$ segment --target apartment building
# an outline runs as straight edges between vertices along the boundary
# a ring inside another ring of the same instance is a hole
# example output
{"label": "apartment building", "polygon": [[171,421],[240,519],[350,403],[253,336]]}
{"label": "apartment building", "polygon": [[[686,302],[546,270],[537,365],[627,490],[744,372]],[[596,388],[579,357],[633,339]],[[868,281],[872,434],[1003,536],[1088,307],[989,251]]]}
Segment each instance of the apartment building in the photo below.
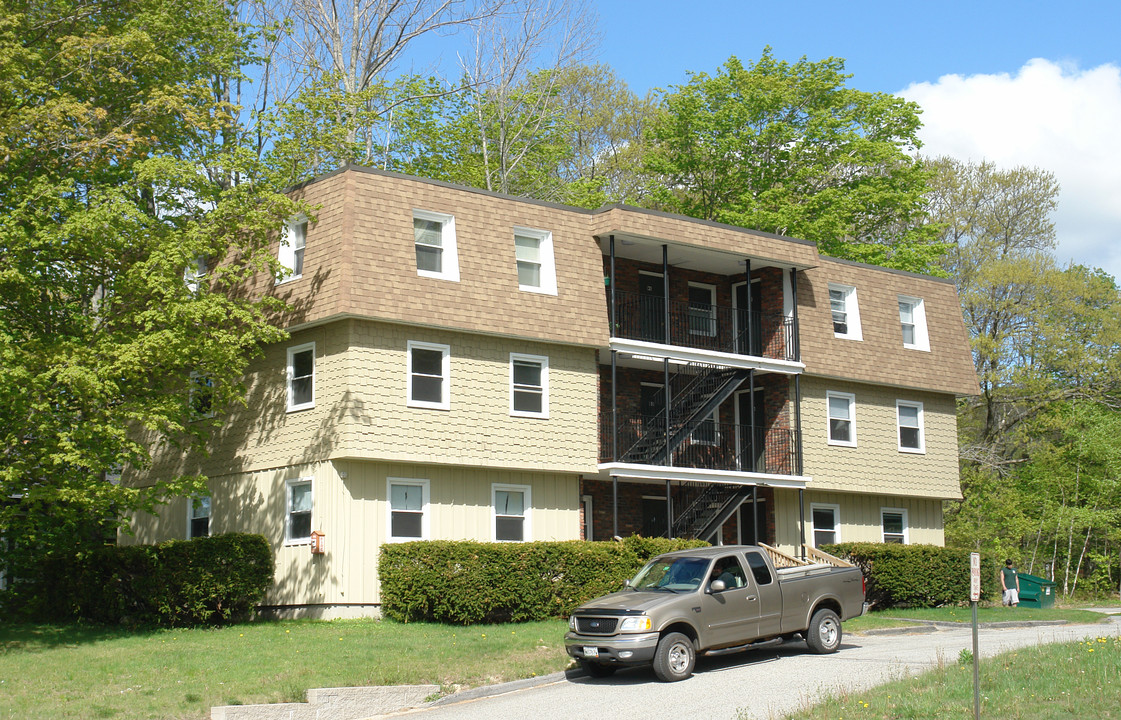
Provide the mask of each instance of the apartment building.
{"label": "apartment building", "polygon": [[604,539],[634,533],[701,537],[714,542],[768,542],[796,555],[804,545],[853,540],[942,543],[941,501],[958,497],[955,397],[978,392],[955,289],[947,281],[820,257],[813,243],[621,205],[589,211],[350,166],[294,190],[319,209],[314,222],[295,217],[277,242],[277,254],[290,271],[280,282],[262,276],[250,290],[285,298],[290,341],[268,348],[247,374],[248,405],[214,410],[223,420],[206,455],[159,452],[152,470],[134,483],[178,472],[208,475],[210,496],[182,500],[134,521],[136,533],[122,542],[148,542],[230,531],[262,532],[277,548],[277,581],[265,602],[280,613],[331,616],[374,614],[378,605],[377,556],[382,543],[426,539],[505,541]]}

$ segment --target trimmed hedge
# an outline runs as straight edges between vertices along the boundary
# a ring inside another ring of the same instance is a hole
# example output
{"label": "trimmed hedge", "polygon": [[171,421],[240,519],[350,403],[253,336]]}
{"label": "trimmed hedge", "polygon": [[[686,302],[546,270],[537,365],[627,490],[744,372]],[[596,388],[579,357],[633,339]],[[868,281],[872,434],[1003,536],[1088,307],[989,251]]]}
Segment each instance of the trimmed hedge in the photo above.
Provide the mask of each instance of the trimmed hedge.
{"label": "trimmed hedge", "polygon": [[39,602],[36,614],[50,620],[61,621],[81,620],[105,624],[180,626],[219,625],[246,618],[274,581],[274,552],[264,537],[256,534],[231,533],[188,540],[169,541],[155,545],[107,546],[81,557],[55,558],[46,562],[36,588]]}
{"label": "trimmed hedge", "polygon": [[382,610],[387,617],[403,622],[428,621],[465,625],[479,623],[520,622],[563,617],[587,600],[617,590],[651,557],[668,551],[708,545],[701,541],[632,537],[616,542],[571,541],[518,543],[486,543],[463,541],[424,541],[382,545],[379,563]]}
{"label": "trimmed hedge", "polygon": [[[970,551],[930,545],[911,545],[868,543],[842,543],[822,546],[824,551],[850,561],[859,566],[866,579],[866,600],[877,609],[896,607],[932,607],[969,604],[970,583]],[[982,554],[981,563],[982,599],[999,601],[1001,596],[998,576],[1000,564],[996,559]]]}

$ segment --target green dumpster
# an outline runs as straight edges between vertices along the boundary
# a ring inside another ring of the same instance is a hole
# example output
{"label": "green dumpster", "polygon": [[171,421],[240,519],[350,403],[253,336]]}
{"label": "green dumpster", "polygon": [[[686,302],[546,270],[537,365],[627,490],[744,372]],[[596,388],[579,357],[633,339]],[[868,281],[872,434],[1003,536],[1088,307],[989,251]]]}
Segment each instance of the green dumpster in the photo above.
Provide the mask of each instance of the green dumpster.
{"label": "green dumpster", "polygon": [[1029,574],[1019,573],[1018,577],[1020,589],[1019,596],[1020,605],[1024,607],[1041,608],[1053,608],[1055,599],[1055,582]]}

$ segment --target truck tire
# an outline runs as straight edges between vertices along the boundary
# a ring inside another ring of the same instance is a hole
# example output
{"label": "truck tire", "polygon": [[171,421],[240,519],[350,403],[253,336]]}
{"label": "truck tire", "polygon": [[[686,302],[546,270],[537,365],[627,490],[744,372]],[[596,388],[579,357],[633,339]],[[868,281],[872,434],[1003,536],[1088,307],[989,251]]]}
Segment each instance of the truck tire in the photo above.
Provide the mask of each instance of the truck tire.
{"label": "truck tire", "polygon": [[682,633],[670,633],[661,638],[657,646],[653,664],[654,671],[659,680],[666,682],[673,682],[685,679],[691,676],[695,663],[695,651],[692,641]]}
{"label": "truck tire", "polygon": [[606,665],[600,663],[584,660],[580,660],[579,665],[585,674],[593,678],[605,678],[614,674],[617,668],[616,666]]}
{"label": "truck tire", "polygon": [[806,643],[813,652],[819,654],[827,654],[836,652],[840,645],[842,635],[841,620],[833,610],[823,608],[816,611],[811,618],[810,626],[805,634]]}

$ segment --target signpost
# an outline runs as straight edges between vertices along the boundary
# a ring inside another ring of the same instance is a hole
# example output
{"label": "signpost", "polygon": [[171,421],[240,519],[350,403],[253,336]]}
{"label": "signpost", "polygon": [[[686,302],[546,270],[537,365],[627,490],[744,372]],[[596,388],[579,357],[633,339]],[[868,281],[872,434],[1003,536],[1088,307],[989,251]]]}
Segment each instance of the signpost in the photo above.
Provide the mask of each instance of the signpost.
{"label": "signpost", "polygon": [[974,701],[974,720],[979,720],[980,716],[979,667],[979,650],[977,604],[980,598],[981,590],[980,561],[980,553],[972,552],[970,558],[970,597],[972,612],[973,669]]}

